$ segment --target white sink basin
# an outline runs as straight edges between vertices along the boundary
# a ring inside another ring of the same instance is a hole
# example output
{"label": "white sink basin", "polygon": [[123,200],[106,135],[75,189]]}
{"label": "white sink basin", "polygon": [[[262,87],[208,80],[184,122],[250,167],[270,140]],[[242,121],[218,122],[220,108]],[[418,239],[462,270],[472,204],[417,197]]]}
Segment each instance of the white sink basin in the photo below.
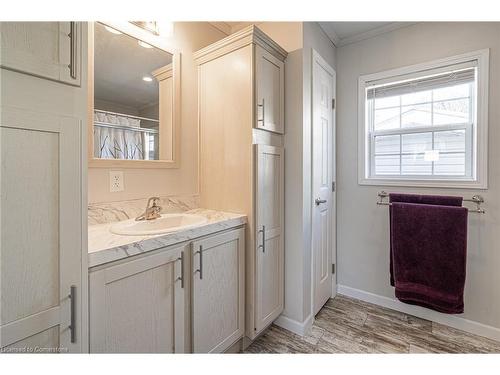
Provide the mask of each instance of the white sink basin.
{"label": "white sink basin", "polygon": [[208,219],[202,216],[193,214],[162,214],[160,218],[152,220],[135,221],[134,219],[118,222],[110,227],[110,231],[115,234],[124,235],[151,235],[167,233],[190,228],[206,223]]}

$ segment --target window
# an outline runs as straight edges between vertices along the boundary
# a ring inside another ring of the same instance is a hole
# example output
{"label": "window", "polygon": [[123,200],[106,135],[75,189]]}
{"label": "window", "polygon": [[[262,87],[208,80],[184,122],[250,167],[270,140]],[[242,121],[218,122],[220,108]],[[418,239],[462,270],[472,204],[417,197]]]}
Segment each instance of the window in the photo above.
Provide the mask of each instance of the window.
{"label": "window", "polygon": [[487,122],[487,93],[488,51],[486,50],[429,63],[360,77],[359,84],[359,105],[360,163],[359,184],[377,184],[417,186],[469,187],[486,188]]}

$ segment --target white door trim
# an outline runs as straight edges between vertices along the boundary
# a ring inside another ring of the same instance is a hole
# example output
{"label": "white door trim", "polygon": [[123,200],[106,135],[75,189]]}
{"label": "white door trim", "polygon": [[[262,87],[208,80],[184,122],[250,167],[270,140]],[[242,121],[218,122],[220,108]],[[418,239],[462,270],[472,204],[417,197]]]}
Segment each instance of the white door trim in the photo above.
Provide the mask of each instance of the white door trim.
{"label": "white door trim", "polygon": [[[314,118],[313,102],[314,88],[314,69],[315,63],[319,65],[333,76],[332,98],[336,101],[336,72],[315,49],[311,49],[311,122],[311,143],[312,141],[312,137]],[[331,192],[332,207],[331,226],[330,228],[332,241],[331,256],[332,263],[336,264],[336,187],[335,191]],[[333,138],[332,143],[332,182],[336,182],[336,112],[335,105],[332,115],[332,126],[333,124],[332,134]],[[313,218],[314,202],[313,179],[313,160],[312,155],[313,149],[311,144],[311,194],[310,198],[311,206],[311,241],[310,245],[313,250]],[[314,252],[311,250],[311,311],[314,312],[314,298],[315,294],[314,285]],[[331,276],[336,278],[332,280],[332,284],[331,297],[335,296],[337,292],[336,280],[337,268],[336,266],[335,274]]]}

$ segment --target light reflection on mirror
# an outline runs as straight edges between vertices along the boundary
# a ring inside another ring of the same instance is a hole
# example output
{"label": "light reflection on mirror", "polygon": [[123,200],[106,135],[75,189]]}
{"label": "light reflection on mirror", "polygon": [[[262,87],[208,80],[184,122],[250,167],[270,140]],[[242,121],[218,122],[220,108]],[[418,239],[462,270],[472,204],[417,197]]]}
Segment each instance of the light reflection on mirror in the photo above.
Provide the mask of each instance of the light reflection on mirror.
{"label": "light reflection on mirror", "polygon": [[159,85],[154,73],[156,70],[164,67],[172,62],[172,55],[147,43],[136,39],[111,27],[95,22],[94,38],[94,157],[104,159],[147,160],[159,160],[159,111]]}

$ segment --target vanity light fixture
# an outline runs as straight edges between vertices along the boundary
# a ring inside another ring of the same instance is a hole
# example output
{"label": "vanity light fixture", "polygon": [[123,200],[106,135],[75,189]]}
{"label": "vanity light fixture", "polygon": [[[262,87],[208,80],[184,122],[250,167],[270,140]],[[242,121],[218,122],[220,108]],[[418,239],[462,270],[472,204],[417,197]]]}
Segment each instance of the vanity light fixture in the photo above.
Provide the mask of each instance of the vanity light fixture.
{"label": "vanity light fixture", "polygon": [[138,27],[139,27],[151,33],[156,36],[171,37],[173,34],[174,25],[173,22],[165,21],[128,21],[131,23]]}
{"label": "vanity light fixture", "polygon": [[152,82],[153,80],[152,78],[148,76],[144,76],[142,79],[144,80],[142,81],[148,82]]}
{"label": "vanity light fixture", "polygon": [[158,22],[154,21],[128,21],[131,23],[157,36],[160,35]]}
{"label": "vanity light fixture", "polygon": [[154,47],[149,44],[140,40],[138,40],[138,44],[141,45],[139,46],[149,49]]}
{"label": "vanity light fixture", "polygon": [[123,33],[111,27],[107,26],[105,26],[105,29],[110,32],[114,34],[119,35]]}

